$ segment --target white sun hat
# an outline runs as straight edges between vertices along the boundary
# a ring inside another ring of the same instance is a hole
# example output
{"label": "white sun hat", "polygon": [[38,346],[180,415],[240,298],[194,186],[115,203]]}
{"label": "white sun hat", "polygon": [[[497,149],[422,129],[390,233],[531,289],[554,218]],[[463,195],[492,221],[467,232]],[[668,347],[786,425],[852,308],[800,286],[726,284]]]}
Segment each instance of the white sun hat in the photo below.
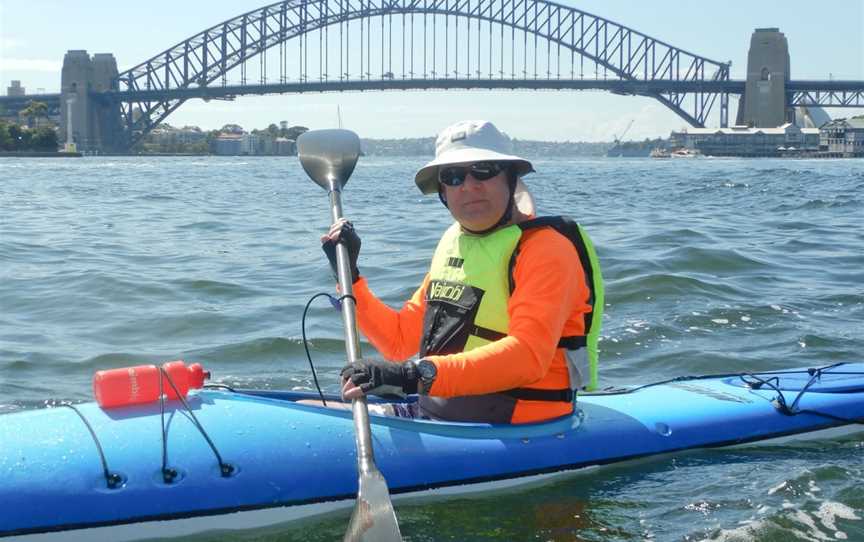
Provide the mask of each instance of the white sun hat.
{"label": "white sun hat", "polygon": [[[528,161],[512,154],[512,143],[509,137],[501,132],[489,121],[460,121],[444,129],[437,137],[435,159],[423,166],[415,176],[415,182],[423,194],[438,194],[438,166],[485,161],[503,161],[515,163],[517,178],[534,171],[532,164]],[[517,192],[523,192],[530,197],[520,180],[517,187]]]}

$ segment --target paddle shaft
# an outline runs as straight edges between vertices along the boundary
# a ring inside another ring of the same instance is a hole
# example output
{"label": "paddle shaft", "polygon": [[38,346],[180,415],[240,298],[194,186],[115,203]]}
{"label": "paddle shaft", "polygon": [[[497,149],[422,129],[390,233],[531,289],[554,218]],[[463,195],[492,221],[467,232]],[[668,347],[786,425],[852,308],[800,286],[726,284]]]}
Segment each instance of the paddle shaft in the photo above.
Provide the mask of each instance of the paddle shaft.
{"label": "paddle shaft", "polygon": [[[359,475],[357,497],[349,525],[344,538],[344,542],[402,542],[401,535],[385,479],[374,463],[370,422],[366,397],[362,396],[352,400],[352,409]],[[339,129],[335,130],[315,130],[304,133],[297,140],[298,154],[302,167],[313,181],[328,192],[333,224],[342,219],[341,190],[351,175],[361,152],[359,138],[355,132]],[[342,292],[341,309],[344,326],[346,351],[349,363],[357,362],[361,357],[356,320],[356,302],[353,297],[352,276],[348,251],[344,243],[337,243],[335,248],[337,277]]]}
{"label": "paddle shaft", "polygon": [[[353,297],[352,279],[348,251],[343,242],[336,243],[337,277],[343,295],[341,311],[345,330],[345,339],[346,351],[349,362],[355,362],[361,358],[361,354],[357,329],[355,301]],[[378,470],[374,462],[374,456],[371,441],[371,431],[367,404],[365,395],[352,400],[352,408],[358,457],[358,468],[361,476]],[[335,183],[331,183],[329,197],[333,224],[344,217],[341,202],[341,190]]]}

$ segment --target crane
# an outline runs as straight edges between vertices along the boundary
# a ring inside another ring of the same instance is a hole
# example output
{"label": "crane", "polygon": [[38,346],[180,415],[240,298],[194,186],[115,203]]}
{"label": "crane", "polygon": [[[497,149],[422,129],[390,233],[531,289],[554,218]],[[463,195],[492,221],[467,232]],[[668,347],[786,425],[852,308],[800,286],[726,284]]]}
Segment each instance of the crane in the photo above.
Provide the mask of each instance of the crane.
{"label": "crane", "polygon": [[616,146],[617,145],[620,144],[621,140],[627,133],[632,126],[635,120],[636,119],[631,119],[629,123],[623,132],[622,132],[620,136],[614,138],[614,142]]}

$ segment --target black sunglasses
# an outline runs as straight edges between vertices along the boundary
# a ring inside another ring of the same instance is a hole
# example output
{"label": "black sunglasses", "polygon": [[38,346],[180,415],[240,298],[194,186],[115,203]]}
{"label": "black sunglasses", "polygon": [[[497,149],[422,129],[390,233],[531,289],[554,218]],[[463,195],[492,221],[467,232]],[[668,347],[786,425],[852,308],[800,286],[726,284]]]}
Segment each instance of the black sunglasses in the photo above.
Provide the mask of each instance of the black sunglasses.
{"label": "black sunglasses", "polygon": [[493,178],[502,172],[507,170],[508,166],[507,162],[478,162],[467,166],[447,166],[439,167],[438,174],[438,179],[441,184],[453,187],[459,186],[463,184],[468,174],[478,181],[485,181]]}

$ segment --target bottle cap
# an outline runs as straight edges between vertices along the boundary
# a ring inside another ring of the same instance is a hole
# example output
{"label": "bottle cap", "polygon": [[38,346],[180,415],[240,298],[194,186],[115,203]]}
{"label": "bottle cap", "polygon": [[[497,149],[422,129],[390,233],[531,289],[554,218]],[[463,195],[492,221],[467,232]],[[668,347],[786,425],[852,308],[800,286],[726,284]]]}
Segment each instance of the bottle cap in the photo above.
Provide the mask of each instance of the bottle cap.
{"label": "bottle cap", "polygon": [[204,386],[204,381],[210,379],[210,372],[204,370],[202,365],[199,363],[193,363],[188,367],[189,373],[189,380],[190,388],[200,388]]}

